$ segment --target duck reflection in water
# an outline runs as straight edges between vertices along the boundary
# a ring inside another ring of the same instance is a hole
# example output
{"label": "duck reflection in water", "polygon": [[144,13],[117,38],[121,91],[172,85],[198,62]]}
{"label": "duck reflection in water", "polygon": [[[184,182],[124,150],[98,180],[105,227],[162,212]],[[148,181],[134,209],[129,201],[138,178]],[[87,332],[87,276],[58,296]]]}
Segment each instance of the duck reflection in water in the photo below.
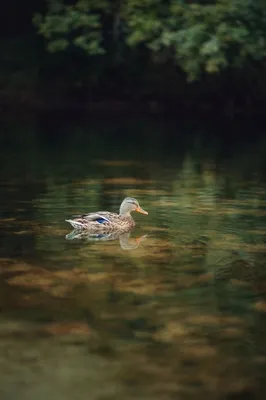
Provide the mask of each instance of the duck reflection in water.
{"label": "duck reflection in water", "polygon": [[119,240],[121,248],[124,250],[133,250],[139,247],[141,242],[146,239],[147,235],[143,235],[135,238],[130,238],[131,232],[123,232],[125,233],[118,232],[95,234],[93,234],[87,231],[74,230],[65,236],[67,240],[71,240],[75,239],[93,241],[108,241]]}

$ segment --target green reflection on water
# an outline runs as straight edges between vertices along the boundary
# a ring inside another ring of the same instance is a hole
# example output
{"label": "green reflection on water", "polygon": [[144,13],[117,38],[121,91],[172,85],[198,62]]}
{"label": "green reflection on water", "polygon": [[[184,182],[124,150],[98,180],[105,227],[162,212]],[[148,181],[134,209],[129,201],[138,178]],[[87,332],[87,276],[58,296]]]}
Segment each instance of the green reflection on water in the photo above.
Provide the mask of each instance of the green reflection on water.
{"label": "green reflection on water", "polygon": [[[223,142],[198,133],[184,131],[173,139],[174,125],[150,121],[93,124],[89,127],[52,125],[51,132],[38,127],[13,128],[1,137],[0,199],[1,215],[0,223],[1,235],[0,303],[2,310],[0,332],[4,345],[0,350],[2,362],[9,365],[9,371],[0,380],[1,399],[6,399],[21,390],[19,382],[30,382],[21,396],[32,399],[43,390],[52,398],[61,398],[63,387],[67,387],[64,398],[104,398],[204,398],[207,394],[221,399],[232,393],[248,394],[263,391],[262,371],[265,366],[265,287],[265,186],[264,173],[265,148],[262,141],[246,146],[230,142],[230,150]],[[138,225],[130,234],[98,238],[73,236],[65,219],[73,214],[100,210],[117,211],[124,196],[135,196],[148,212],[149,216],[133,215]],[[68,356],[65,365],[63,361],[62,344]],[[33,367],[39,371],[33,377],[29,372]],[[47,375],[47,370],[57,377],[57,382]],[[104,384],[99,385],[99,377],[103,374]],[[54,367],[55,354],[58,361],[58,370]],[[14,356],[12,348],[23,356]]]}

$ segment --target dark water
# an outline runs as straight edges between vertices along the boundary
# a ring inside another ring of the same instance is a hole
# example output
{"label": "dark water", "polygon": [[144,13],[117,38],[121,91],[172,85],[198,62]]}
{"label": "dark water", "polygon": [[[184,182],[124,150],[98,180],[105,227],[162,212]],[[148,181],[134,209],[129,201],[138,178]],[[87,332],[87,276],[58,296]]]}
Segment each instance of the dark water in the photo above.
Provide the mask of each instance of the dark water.
{"label": "dark water", "polygon": [[[266,274],[265,270],[266,208],[266,140],[261,136],[247,140],[241,134],[216,136],[213,129],[189,124],[142,120],[117,122],[97,121],[86,125],[63,122],[14,123],[1,125],[0,148],[0,308],[0,400],[14,399],[86,399],[206,399],[264,399],[266,351]],[[76,213],[102,210],[117,211],[125,196],[135,196],[149,215],[134,215],[137,226],[130,234],[108,240],[93,240],[89,238],[65,238],[72,231],[65,219]]]}

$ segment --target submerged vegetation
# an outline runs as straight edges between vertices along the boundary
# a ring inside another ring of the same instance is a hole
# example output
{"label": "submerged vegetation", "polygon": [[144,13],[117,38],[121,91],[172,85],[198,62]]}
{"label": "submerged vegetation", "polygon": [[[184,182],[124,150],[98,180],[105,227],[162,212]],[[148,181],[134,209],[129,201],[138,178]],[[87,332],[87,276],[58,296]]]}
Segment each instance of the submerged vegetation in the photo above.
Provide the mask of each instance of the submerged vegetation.
{"label": "submerged vegetation", "polygon": [[252,112],[259,111],[266,101],[266,80],[265,67],[266,45],[266,3],[262,0],[202,0],[196,1],[174,0],[67,0],[39,0],[26,5],[16,4],[22,12],[18,26],[14,22],[13,10],[10,5],[5,5],[5,12],[11,19],[8,30],[2,38],[0,81],[2,85],[0,100],[4,102],[19,92],[18,102],[34,102],[37,108],[42,99],[46,105],[51,98],[53,107],[67,103],[74,106],[102,100],[112,103],[116,100],[136,104],[140,100],[162,104],[162,98],[166,106],[176,111],[178,107],[203,107],[213,106],[229,113],[241,110]]}

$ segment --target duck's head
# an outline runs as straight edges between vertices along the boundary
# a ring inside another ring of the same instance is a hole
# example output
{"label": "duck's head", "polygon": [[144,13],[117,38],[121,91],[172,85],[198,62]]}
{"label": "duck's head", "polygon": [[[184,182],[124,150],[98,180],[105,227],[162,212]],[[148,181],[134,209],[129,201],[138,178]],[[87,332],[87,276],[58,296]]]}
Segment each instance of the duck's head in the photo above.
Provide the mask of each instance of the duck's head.
{"label": "duck's head", "polygon": [[120,215],[124,215],[129,214],[133,211],[135,211],[146,215],[149,213],[147,212],[141,208],[138,202],[135,198],[128,197],[124,199],[120,207]]}

